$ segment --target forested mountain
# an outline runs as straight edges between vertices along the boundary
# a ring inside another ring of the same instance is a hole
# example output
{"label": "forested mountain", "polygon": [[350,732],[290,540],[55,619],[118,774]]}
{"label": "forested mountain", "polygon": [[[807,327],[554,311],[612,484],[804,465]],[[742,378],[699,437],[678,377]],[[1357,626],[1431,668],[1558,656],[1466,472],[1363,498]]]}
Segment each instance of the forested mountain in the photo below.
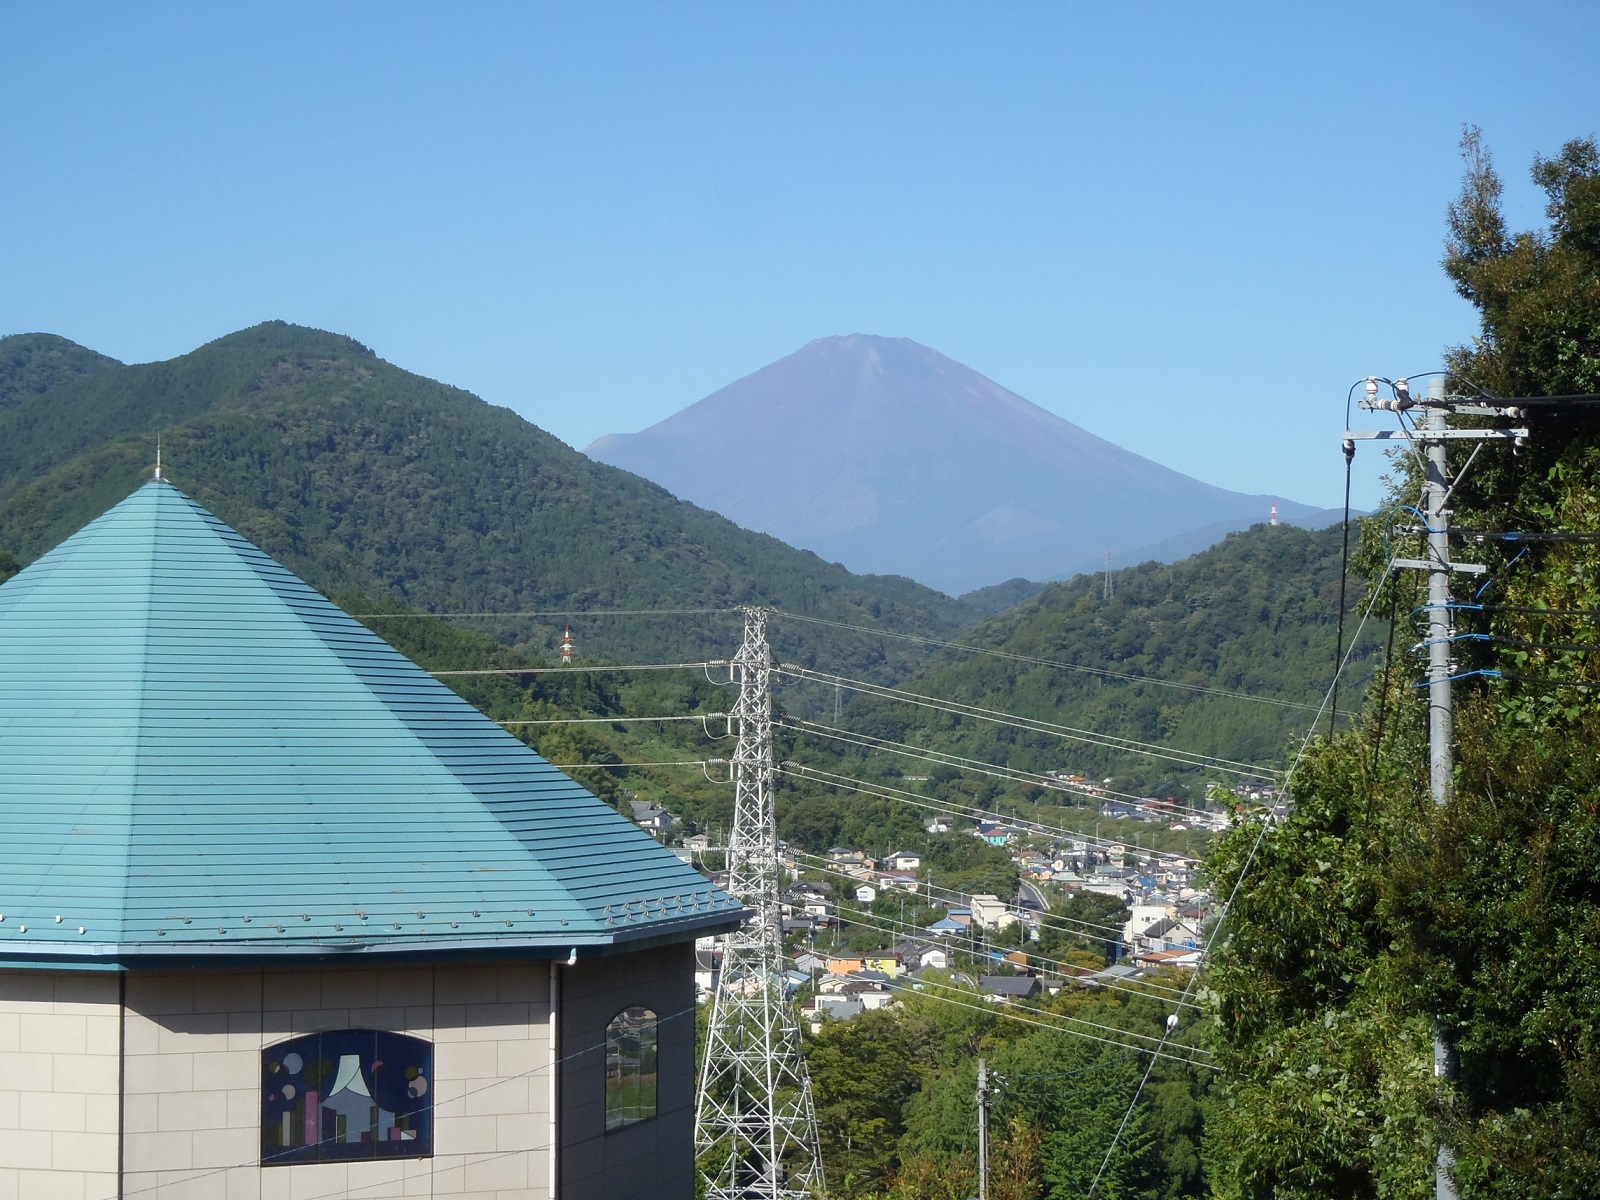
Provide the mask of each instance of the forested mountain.
{"label": "forested mountain", "polygon": [[[1114,596],[1106,601],[1101,578],[1083,577],[1055,585],[963,635],[962,642],[997,654],[940,649],[900,686],[919,694],[1281,770],[1291,744],[1308,730],[1332,676],[1339,596],[1340,531],[1257,526],[1175,565],[1150,563],[1113,574]],[[1201,801],[1208,781],[1226,782],[1237,777],[1141,754],[1123,752],[864,695],[841,706],[840,724],[851,733],[931,747],[1032,772],[1059,771],[1112,779],[1117,791]],[[1071,797],[1025,782],[965,777],[893,754],[843,745],[825,733],[796,736],[795,757],[819,762],[844,756],[855,770],[891,776],[931,774],[927,790],[965,789],[978,806],[1014,808],[1048,822],[1049,812],[1026,806],[1071,803]],[[1352,656],[1341,709],[1357,699],[1385,639],[1382,621],[1369,621]],[[825,705],[831,692],[825,680],[780,686],[778,703],[800,709]],[[831,827],[842,837],[860,814],[847,803],[812,801],[832,811]],[[1364,595],[1353,587],[1346,598],[1352,637]]]}
{"label": "forested mountain", "polygon": [[60,337],[49,334],[22,334],[0,339],[0,412],[13,407],[27,397],[44,393],[59,384],[81,376],[119,367],[121,363]]}
{"label": "forested mountain", "polygon": [[[168,479],[327,593],[355,588],[417,609],[506,613],[534,610],[708,608],[753,603],[903,629],[954,631],[967,610],[908,579],[861,577],[676,499],[634,475],[595,463],[513,413],[390,365],[347,337],[273,322],[233,334],[171,361],[125,367],[56,337],[28,335],[0,340],[0,550],[30,560],[130,492],[151,468],[160,434]],[[578,628],[589,655],[726,654],[738,644],[731,619],[684,616],[595,620]],[[508,619],[482,627],[504,640],[546,651],[564,622]],[[821,630],[801,640],[827,644],[832,636]]]}

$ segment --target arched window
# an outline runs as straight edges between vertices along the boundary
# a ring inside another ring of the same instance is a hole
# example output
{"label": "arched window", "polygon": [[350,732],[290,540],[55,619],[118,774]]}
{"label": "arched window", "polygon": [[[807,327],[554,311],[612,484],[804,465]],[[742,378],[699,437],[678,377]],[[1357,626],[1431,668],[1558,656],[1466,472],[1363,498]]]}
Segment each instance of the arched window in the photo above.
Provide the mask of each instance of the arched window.
{"label": "arched window", "polygon": [[432,1047],[429,1042],[405,1035],[369,1030],[351,1030],[308,1035],[279,1043],[262,1051],[262,1165],[404,1157],[431,1156]]}
{"label": "arched window", "polygon": [[607,1026],[606,1053],[606,1127],[608,1131],[655,1117],[657,1113],[658,1018],[654,1011],[640,1006],[632,1006],[617,1014]]}

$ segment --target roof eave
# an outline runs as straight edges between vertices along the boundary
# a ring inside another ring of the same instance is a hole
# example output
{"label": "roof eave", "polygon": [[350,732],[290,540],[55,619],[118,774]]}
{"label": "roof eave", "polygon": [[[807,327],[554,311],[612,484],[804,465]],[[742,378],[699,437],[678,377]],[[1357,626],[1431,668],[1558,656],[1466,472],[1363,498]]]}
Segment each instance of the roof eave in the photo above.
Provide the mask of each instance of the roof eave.
{"label": "roof eave", "polygon": [[277,944],[200,942],[186,943],[98,943],[82,946],[9,947],[0,951],[0,969],[88,969],[123,970],[205,966],[226,967],[313,963],[392,962],[518,958],[557,959],[572,955],[587,958],[646,949],[738,929],[747,915],[744,909],[673,921],[660,921],[610,933],[576,932],[444,939],[414,938],[367,942],[306,942]]}

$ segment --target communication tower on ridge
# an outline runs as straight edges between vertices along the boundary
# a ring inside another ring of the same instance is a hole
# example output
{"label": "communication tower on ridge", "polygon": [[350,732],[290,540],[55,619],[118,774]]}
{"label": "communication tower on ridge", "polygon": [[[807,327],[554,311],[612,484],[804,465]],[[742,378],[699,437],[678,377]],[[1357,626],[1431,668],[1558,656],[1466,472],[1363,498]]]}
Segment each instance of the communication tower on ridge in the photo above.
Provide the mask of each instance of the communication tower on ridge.
{"label": "communication tower on ridge", "polygon": [[574,650],[574,643],[571,628],[567,625],[561,643],[561,660],[563,665],[572,665]]}
{"label": "communication tower on ridge", "polygon": [[1269,525],[1276,527],[1279,523],[1279,515],[1275,500],[1271,506],[1269,518]]}

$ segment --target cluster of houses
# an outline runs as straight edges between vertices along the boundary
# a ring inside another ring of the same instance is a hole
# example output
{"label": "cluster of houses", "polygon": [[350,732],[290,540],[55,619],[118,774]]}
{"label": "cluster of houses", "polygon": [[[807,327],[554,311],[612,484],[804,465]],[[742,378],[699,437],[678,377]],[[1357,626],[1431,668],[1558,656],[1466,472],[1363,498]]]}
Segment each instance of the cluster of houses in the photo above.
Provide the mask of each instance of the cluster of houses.
{"label": "cluster of houses", "polygon": [[[839,847],[817,857],[782,848],[783,865],[794,881],[779,895],[783,929],[797,947],[789,985],[809,995],[802,1012],[813,1026],[896,1004],[903,991],[919,989],[926,972],[955,973],[958,982],[977,987],[990,1001],[1003,1002],[1053,994],[1066,986],[1116,985],[1160,968],[1195,968],[1201,962],[1204,930],[1213,910],[1211,897],[1197,888],[1198,860],[1176,854],[1151,854],[1119,843],[1069,837],[1052,843],[998,821],[971,826],[971,835],[1009,852],[1023,883],[1016,898],[952,892],[936,887],[919,852],[898,851],[876,858],[857,848]],[[1123,902],[1129,912],[1118,936],[1118,959],[1104,970],[1068,970],[1019,950],[989,949],[987,936],[1021,930],[1025,940],[1039,940],[1048,895],[1094,892]],[[815,949],[815,934],[850,924],[849,912],[901,892],[943,909],[943,915],[916,933],[874,952],[828,954]],[[712,993],[718,965],[716,948],[709,941],[700,947],[697,982],[703,1000]],[[712,848],[708,838],[682,838],[688,857]],[[932,822],[929,832],[948,832],[946,822]]]}
{"label": "cluster of houses", "polygon": [[[789,984],[810,997],[803,1006],[805,1018],[815,1026],[898,1003],[897,994],[918,987],[926,971],[950,972],[997,1003],[1055,993],[1063,987],[1120,983],[1161,968],[1197,968],[1203,958],[1204,930],[1212,914],[1212,897],[1199,889],[1197,859],[1089,837],[1041,838],[1036,832],[999,821],[982,821],[966,828],[972,836],[1008,852],[1022,880],[1017,897],[955,893],[937,887],[919,852],[900,850],[876,858],[858,848],[838,847],[817,858],[782,847],[782,863],[794,881],[780,895],[783,930],[798,948]],[[1040,939],[1048,896],[1095,893],[1121,901],[1129,912],[1117,938],[1117,960],[1102,970],[1068,971],[1018,950],[988,949],[988,936],[1021,930],[1025,942]],[[817,933],[841,927],[841,909],[864,908],[896,893],[919,897],[945,912],[918,933],[870,954],[829,954],[814,949]],[[1157,822],[1179,829],[1224,827],[1229,817],[1220,809],[1195,809],[1172,799],[1127,800],[1107,794],[1100,782],[1062,772],[1055,775],[1064,787],[1100,799],[1102,817]],[[663,841],[678,827],[673,816],[652,803],[634,802],[634,819]],[[717,952],[709,940],[699,948],[697,983],[703,1000],[716,984]],[[679,838],[679,856],[693,863],[715,847],[705,834]],[[1276,813],[1283,798],[1264,786],[1237,798],[1255,809]],[[925,826],[932,835],[951,832],[949,821],[937,818]],[[962,967],[976,960],[994,973],[963,974]]]}

